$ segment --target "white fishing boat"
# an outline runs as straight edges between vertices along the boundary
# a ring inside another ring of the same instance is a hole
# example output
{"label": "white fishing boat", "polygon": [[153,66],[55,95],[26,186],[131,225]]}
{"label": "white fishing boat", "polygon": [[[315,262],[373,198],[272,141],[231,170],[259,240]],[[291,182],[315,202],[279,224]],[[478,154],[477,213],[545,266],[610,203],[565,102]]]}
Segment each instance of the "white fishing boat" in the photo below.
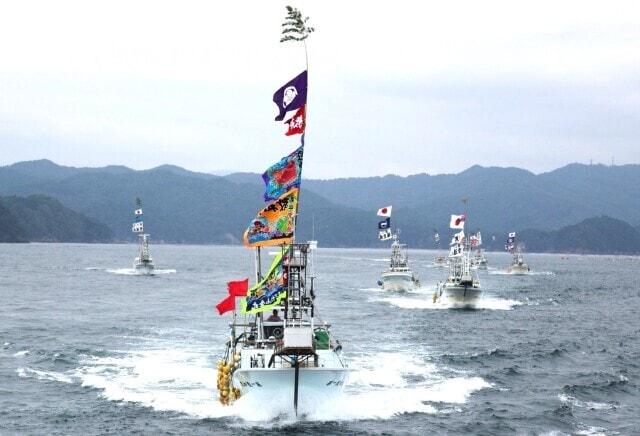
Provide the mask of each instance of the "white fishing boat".
{"label": "white fishing boat", "polygon": [[510,264],[507,268],[507,273],[514,275],[524,275],[530,273],[530,268],[525,261],[523,255],[523,244],[516,244],[515,237],[516,239],[516,232],[511,232],[508,236],[507,243],[505,249],[512,254],[512,259]]}
{"label": "white fishing boat", "polygon": [[134,260],[133,267],[136,273],[143,275],[154,275],[154,263],[152,257],[150,256],[149,241],[150,235],[145,233],[144,232],[143,212],[140,199],[139,198],[135,201],[137,207],[134,212],[135,220],[132,227],[132,232],[138,234],[138,255]]}
{"label": "white fishing boat", "polygon": [[433,296],[434,303],[442,303],[450,305],[453,308],[475,308],[482,295],[482,290],[478,278],[471,267],[471,260],[468,239],[464,235],[464,225],[465,215],[452,216],[452,224],[455,216],[464,218],[456,220],[460,222],[451,228],[462,229],[452,239],[449,258],[449,275],[446,281],[438,283],[436,291]]}
{"label": "white fishing boat", "polygon": [[[438,253],[434,258],[433,265],[433,267],[438,268],[443,268],[447,266],[448,265],[447,261],[447,257],[443,255]],[[439,252],[441,248],[440,245],[440,236],[439,234],[436,230],[434,233],[434,239],[436,244],[436,248]]]}
{"label": "white fishing boat", "polygon": [[242,396],[248,396],[259,401],[288,400],[297,414],[299,409],[302,413],[315,406],[304,401],[329,401],[341,392],[348,379],[349,370],[341,354],[341,344],[331,335],[330,324],[318,321],[315,305],[314,278],[307,275],[310,248],[308,244],[292,244],[282,248],[280,270],[284,272],[286,297],[280,304],[273,306],[271,316],[265,319],[262,312],[252,316],[244,323],[234,321],[231,325],[231,338],[224,358],[218,367],[218,385],[221,393],[220,400],[225,404]]}
{"label": "white fishing boat", "polygon": [[445,256],[441,255],[436,255],[433,262],[433,266],[439,268],[445,268],[448,264],[447,258]]}
{"label": "white fishing boat", "polygon": [[474,268],[480,270],[487,270],[488,266],[488,262],[483,249],[477,249],[473,258],[472,263]]}
{"label": "white fishing boat", "polygon": [[394,241],[391,246],[391,254],[389,268],[381,273],[379,284],[385,291],[408,291],[416,289],[420,287],[420,282],[408,265],[408,254],[406,245],[400,243],[398,235],[394,233],[393,237]]}
{"label": "white fishing boat", "polygon": [[388,269],[382,272],[378,284],[384,291],[410,291],[420,287],[420,282],[409,266],[407,245],[399,243],[399,239],[400,229],[396,233],[392,233],[391,226],[391,217],[392,205],[378,209],[377,215],[385,218],[378,223],[379,236],[378,237],[380,241],[392,240],[390,261]]}
{"label": "white fishing boat", "polygon": [[[256,398],[251,404],[277,404],[283,408],[290,404],[296,415],[329,403],[340,393],[348,378],[349,370],[341,353],[342,347],[330,330],[330,324],[320,320],[316,308],[315,280],[312,269],[313,254],[318,242],[295,243],[295,235],[306,123],[307,70],[278,89],[273,98],[280,111],[276,121],[282,121],[288,111],[297,111],[285,124],[289,125],[287,136],[302,134],[302,146],[270,167],[262,176],[265,183],[264,199],[268,204],[259,212],[244,234],[244,246],[255,249],[256,263],[256,284],[248,289],[248,279],[238,282],[229,282],[229,296],[217,305],[219,313],[233,310],[233,321],[230,325],[231,332],[224,357],[219,361],[217,382],[220,402],[227,405],[242,397]],[[303,41],[313,29],[306,26],[306,20],[297,9],[287,6],[288,14],[284,26],[282,41]],[[261,268],[261,247],[280,247],[268,271],[263,276]],[[242,297],[240,313],[242,320],[236,318],[235,297]]]}

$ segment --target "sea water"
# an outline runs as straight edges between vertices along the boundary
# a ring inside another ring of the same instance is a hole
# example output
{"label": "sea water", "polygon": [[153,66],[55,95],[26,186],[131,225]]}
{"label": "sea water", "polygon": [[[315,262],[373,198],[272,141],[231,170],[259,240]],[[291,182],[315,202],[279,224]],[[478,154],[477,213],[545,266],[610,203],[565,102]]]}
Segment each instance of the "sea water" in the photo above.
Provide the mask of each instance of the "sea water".
{"label": "sea water", "polygon": [[521,277],[503,274],[511,258],[503,253],[488,253],[489,271],[477,271],[485,293],[476,310],[456,310],[431,300],[438,281],[446,279],[447,270],[430,267],[435,252],[411,250],[411,266],[420,276],[422,288],[406,293],[386,293],[376,286],[388,250],[320,249],[316,256],[316,301],[320,318],[330,323],[353,373],[342,395],[328,403],[306,401],[302,416],[294,417],[290,399],[275,397],[267,404],[251,404],[245,398],[226,408],[217,402],[215,365],[227,342],[229,315],[218,316],[214,305],[226,295],[226,281],[252,276],[253,253],[238,247],[153,245],[157,276],[137,276],[130,271],[136,245],[4,244],[0,246],[0,434],[266,434],[270,433],[311,434],[371,433],[402,434],[636,434],[640,432],[640,285],[635,277],[640,268],[640,257],[525,255],[533,273]]}

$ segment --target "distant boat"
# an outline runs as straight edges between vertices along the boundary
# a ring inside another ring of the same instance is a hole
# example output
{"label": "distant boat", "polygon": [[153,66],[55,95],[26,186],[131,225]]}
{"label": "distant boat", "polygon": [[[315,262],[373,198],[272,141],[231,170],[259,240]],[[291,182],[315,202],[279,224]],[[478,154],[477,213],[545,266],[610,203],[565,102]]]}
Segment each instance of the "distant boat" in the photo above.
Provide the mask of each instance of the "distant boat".
{"label": "distant boat", "polygon": [[[433,265],[435,267],[439,268],[443,268],[447,266],[447,257],[438,253],[434,258]],[[434,234],[434,238],[437,248],[438,251],[440,251],[440,236],[437,230]]]}
{"label": "distant boat", "polygon": [[381,273],[379,284],[385,291],[408,291],[416,289],[420,287],[420,281],[413,273],[408,264],[408,256],[406,244],[400,244],[398,235],[394,233],[393,237],[394,241],[391,246],[391,254],[389,268]]}
{"label": "distant boat", "polygon": [[132,232],[138,235],[139,240],[138,249],[138,255],[134,260],[133,266],[136,273],[143,275],[154,275],[154,263],[152,257],[150,256],[149,243],[150,235],[145,233],[144,232],[144,227],[143,214],[141,201],[138,197],[136,200],[136,207],[134,214],[135,219],[132,228]]}
{"label": "distant boat", "polygon": [[378,216],[386,218],[378,223],[379,234],[378,236],[379,240],[384,241],[392,239],[391,252],[389,268],[381,273],[378,285],[387,291],[408,291],[416,289],[420,287],[419,279],[415,276],[408,264],[408,258],[407,245],[399,243],[399,230],[394,234],[391,229],[391,213],[392,207],[388,206],[378,210]]}
{"label": "distant boat", "polygon": [[464,231],[464,222],[467,216],[463,215],[455,216],[453,214],[451,227],[462,230],[453,236],[450,246],[449,263],[449,275],[446,281],[439,283],[436,291],[433,296],[433,302],[449,303],[453,308],[474,308],[483,293],[478,279],[471,267],[470,249],[469,238],[465,238]]}
{"label": "distant boat", "polygon": [[484,251],[480,246],[482,245],[482,239],[481,232],[479,231],[474,235],[470,236],[471,247],[475,248],[475,252],[474,256],[471,261],[472,265],[472,268],[480,270],[487,270],[488,262],[485,256]]}
{"label": "distant boat", "polygon": [[507,267],[507,273],[514,275],[524,275],[530,272],[530,268],[527,264],[524,259],[523,252],[523,248],[522,244],[516,244],[515,237],[516,239],[516,232],[512,232],[508,234],[507,244],[504,248],[512,254],[512,259],[511,264]]}

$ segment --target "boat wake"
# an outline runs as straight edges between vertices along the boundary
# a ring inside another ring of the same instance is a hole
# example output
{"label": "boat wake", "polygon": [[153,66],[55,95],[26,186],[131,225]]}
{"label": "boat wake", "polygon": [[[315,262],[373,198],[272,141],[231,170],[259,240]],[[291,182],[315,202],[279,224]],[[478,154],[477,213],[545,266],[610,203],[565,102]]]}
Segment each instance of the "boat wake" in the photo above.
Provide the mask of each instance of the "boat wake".
{"label": "boat wake", "polygon": [[555,275],[555,273],[550,271],[531,271],[523,273],[517,274],[510,273],[505,270],[490,270],[487,274],[493,275],[516,276],[550,276]]}
{"label": "boat wake", "polygon": [[[400,308],[405,309],[434,310],[450,309],[457,308],[455,304],[444,302],[438,302],[434,303],[431,299],[421,299],[398,296],[399,297],[389,297],[379,300]],[[473,309],[482,310],[509,310],[524,303],[516,300],[497,298],[499,297],[487,297],[482,298],[477,301]]]}
{"label": "boat wake", "polygon": [[[60,374],[21,368],[20,377],[31,377],[68,383],[75,382],[87,387],[98,389],[101,396],[108,400],[134,403],[160,411],[180,413],[194,418],[230,418],[232,424],[243,426],[243,422],[269,427],[295,422],[290,398],[277,399],[277,394],[269,404],[258,402],[249,396],[242,397],[231,406],[222,406],[217,400],[215,359],[208,344],[186,345],[182,342],[156,343],[151,347],[128,352],[112,352],[110,356],[87,357],[76,370]],[[491,385],[479,376],[445,376],[436,365],[414,355],[387,352],[383,353],[364,353],[348,356],[352,373],[343,393],[327,401],[315,402],[315,392],[307,392],[302,395],[299,409],[303,420],[310,421],[373,419],[387,419],[401,413],[450,413],[452,405],[463,405],[472,393]]]}
{"label": "boat wake", "polygon": [[[117,269],[106,269],[105,271],[112,274],[121,275],[146,275],[139,272],[132,268],[121,268]],[[155,269],[152,275],[174,274],[177,272],[175,269]]]}

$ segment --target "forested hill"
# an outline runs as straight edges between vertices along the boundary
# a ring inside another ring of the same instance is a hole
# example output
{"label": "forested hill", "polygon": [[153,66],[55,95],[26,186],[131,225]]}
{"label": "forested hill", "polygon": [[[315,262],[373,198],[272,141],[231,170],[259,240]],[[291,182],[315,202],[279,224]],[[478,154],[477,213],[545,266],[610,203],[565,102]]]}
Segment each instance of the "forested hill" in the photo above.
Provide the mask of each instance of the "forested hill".
{"label": "forested hill", "polygon": [[110,229],[104,225],[64,206],[56,199],[40,195],[33,195],[25,198],[14,196],[0,197],[0,242],[108,242],[112,240],[113,235]]}
{"label": "forested hill", "polygon": [[[640,165],[613,166],[572,164],[557,170],[537,175],[518,168],[487,168],[475,166],[458,174],[371,177],[303,181],[298,233],[300,241],[312,237],[312,221],[315,225],[315,236],[323,246],[344,247],[385,247],[377,239],[375,211],[381,206],[393,205],[392,226],[402,228],[402,239],[414,248],[434,248],[433,233],[437,229],[445,241],[452,232],[448,227],[450,214],[467,212],[468,216],[467,230],[482,229],[488,245],[500,248],[507,232],[528,229],[550,232],[595,217],[606,215],[637,227],[640,223]],[[145,229],[151,233],[152,240],[176,243],[239,243],[246,226],[264,204],[262,200],[263,187],[259,174],[239,173],[223,177],[190,171],[170,165],[139,171],[120,166],[97,168],[77,168],[61,166],[45,159],[0,167],[0,195],[44,195],[58,199],[64,206],[109,226],[116,241],[134,240],[130,231],[135,197],[141,197],[145,214]],[[464,197],[469,199],[466,206],[460,201]]]}

